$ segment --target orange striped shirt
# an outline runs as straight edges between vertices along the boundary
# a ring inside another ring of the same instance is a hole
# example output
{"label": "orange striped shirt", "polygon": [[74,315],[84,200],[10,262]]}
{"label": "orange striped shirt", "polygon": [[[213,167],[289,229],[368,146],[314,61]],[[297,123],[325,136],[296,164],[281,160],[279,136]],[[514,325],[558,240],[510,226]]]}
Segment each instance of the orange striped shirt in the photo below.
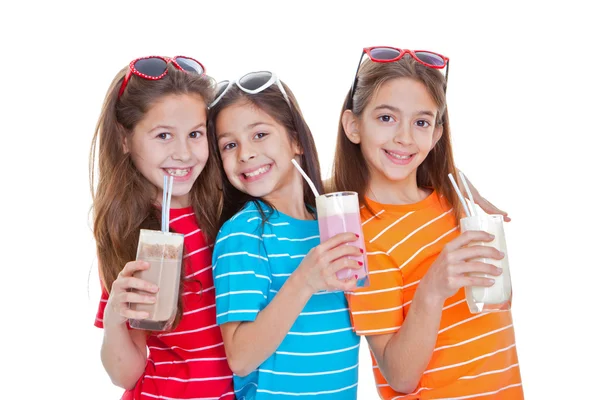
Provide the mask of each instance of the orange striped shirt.
{"label": "orange striped shirt", "polygon": [[[390,334],[398,331],[407,315],[418,284],[448,242],[460,234],[453,211],[445,200],[440,198],[434,192],[421,202],[408,205],[386,205],[367,200],[377,216],[372,216],[364,206],[362,216],[369,270],[370,286],[348,295],[353,325],[358,335]],[[372,354],[374,375],[381,399],[523,399],[523,394],[511,315],[510,311],[478,314],[470,314],[463,289],[445,301],[435,348],[431,359],[414,392],[409,394],[396,393],[388,384],[379,370],[375,359]]]}

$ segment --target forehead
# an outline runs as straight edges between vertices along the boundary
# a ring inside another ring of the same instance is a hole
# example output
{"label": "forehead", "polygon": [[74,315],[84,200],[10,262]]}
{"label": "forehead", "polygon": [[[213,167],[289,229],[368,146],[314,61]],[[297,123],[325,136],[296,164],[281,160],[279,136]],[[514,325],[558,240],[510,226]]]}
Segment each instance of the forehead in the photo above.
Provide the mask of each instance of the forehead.
{"label": "forehead", "polygon": [[217,116],[215,121],[215,125],[217,136],[232,135],[243,133],[252,129],[261,124],[269,125],[281,130],[286,130],[283,126],[268,113],[262,109],[248,102],[237,102],[221,110]]}
{"label": "forehead", "polygon": [[195,125],[202,123],[206,123],[207,111],[206,105],[202,97],[198,95],[185,95],[169,95],[161,97],[151,104],[140,123],[144,125],[151,125],[162,124],[174,126],[185,125],[191,123]]}
{"label": "forehead", "polygon": [[420,109],[432,111],[436,111],[438,107],[434,99],[429,92],[426,86],[420,81],[409,78],[395,78],[384,83],[375,91],[371,100],[368,106],[375,107],[382,104],[388,104],[398,108],[407,110]]}

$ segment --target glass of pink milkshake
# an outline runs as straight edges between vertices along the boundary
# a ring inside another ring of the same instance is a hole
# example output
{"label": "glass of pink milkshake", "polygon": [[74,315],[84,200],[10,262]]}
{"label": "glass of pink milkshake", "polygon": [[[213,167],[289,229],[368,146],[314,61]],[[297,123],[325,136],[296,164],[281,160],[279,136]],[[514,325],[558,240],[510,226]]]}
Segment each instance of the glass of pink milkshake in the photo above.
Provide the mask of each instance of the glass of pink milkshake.
{"label": "glass of pink milkshake", "polygon": [[[358,196],[356,192],[336,192],[321,195],[316,198],[316,203],[320,236],[321,243],[340,233],[351,232],[359,236],[356,241],[348,243],[364,250],[365,248],[364,238],[362,229]],[[358,269],[345,268],[337,272],[337,278],[341,280],[349,279],[355,275],[358,275],[357,287],[365,287],[369,285],[367,261],[366,253],[359,257],[350,257],[354,260],[363,262],[362,268]]]}

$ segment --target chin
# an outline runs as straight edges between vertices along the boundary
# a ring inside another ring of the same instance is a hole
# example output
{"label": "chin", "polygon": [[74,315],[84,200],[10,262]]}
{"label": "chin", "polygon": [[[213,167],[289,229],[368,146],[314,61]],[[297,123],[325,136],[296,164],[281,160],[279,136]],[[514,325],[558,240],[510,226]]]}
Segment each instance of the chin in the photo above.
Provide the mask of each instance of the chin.
{"label": "chin", "polygon": [[258,190],[256,189],[252,190],[244,189],[242,191],[253,197],[258,198],[262,198],[270,193],[270,191],[266,190]]}
{"label": "chin", "polygon": [[412,170],[411,172],[405,173],[390,173],[388,172],[383,175],[390,181],[394,182],[398,182],[403,181],[407,179],[411,176]]}
{"label": "chin", "polygon": [[268,185],[263,185],[259,188],[257,188],[253,191],[256,193],[255,197],[258,197],[263,198],[270,195],[278,190],[278,186],[274,184],[270,184]]}

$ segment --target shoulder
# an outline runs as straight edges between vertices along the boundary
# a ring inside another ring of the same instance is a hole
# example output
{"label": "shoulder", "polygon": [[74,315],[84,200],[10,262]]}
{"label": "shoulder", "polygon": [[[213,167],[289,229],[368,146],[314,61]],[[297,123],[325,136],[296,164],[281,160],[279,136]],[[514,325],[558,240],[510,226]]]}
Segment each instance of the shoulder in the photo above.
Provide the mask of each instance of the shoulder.
{"label": "shoulder", "polygon": [[256,231],[262,225],[262,216],[261,212],[254,202],[248,202],[245,206],[232,217],[224,223],[220,230],[217,239],[225,235],[235,232],[246,232],[248,233]]}
{"label": "shoulder", "polygon": [[253,202],[249,202],[237,213],[222,225],[215,242],[214,254],[218,255],[222,253],[245,251],[249,248],[255,249],[255,243],[262,242],[262,232],[263,228],[262,217],[260,211]]}

